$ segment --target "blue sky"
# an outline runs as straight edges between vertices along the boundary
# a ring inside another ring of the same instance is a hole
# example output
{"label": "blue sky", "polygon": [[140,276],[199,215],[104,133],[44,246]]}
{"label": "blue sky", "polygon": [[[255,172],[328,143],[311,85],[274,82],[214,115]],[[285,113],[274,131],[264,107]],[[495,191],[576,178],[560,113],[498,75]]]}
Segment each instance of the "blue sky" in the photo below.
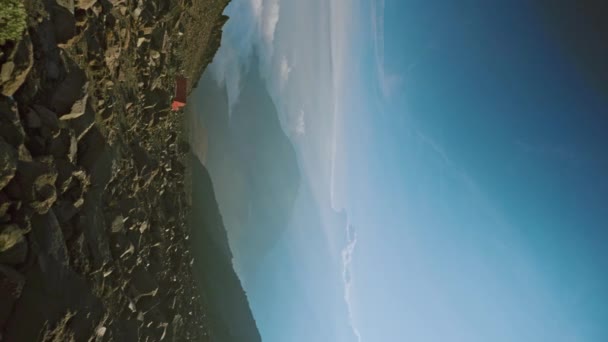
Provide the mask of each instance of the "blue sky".
{"label": "blue sky", "polygon": [[243,0],[231,3],[223,43],[211,69],[219,81],[227,83],[232,99],[238,98],[239,72],[254,49],[262,55],[260,67],[279,110],[283,127],[295,145],[304,178],[291,226],[264,263],[265,273],[244,283],[264,341],[431,341],[608,341],[608,277],[607,232],[608,210],[607,100],[605,94],[584,76],[577,61],[560,48],[560,37],[543,21],[541,8],[519,4],[489,5],[484,1],[446,2],[382,0],[337,1]]}

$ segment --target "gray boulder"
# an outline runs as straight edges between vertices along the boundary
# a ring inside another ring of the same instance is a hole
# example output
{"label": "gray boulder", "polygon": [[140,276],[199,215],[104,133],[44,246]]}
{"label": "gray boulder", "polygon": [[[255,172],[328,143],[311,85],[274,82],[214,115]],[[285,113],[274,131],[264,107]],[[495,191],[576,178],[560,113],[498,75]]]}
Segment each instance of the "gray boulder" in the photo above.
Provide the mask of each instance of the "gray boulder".
{"label": "gray boulder", "polygon": [[74,9],[73,1],[69,2],[65,0],[65,3],[57,3],[52,5],[50,11],[50,15],[53,26],[55,37],[58,44],[66,43],[76,35],[76,21],[73,13]]}
{"label": "gray boulder", "polygon": [[131,292],[136,302],[141,298],[150,296],[155,297],[158,291],[158,284],[155,278],[143,267],[140,265],[135,268],[131,274],[130,287]]}
{"label": "gray boulder", "polygon": [[73,173],[77,170],[76,166],[68,160],[64,158],[58,158],[54,160],[54,161],[57,172],[57,176],[55,184],[56,188],[60,194],[63,194],[68,188],[72,180]]}
{"label": "gray boulder", "polygon": [[18,110],[15,102],[7,97],[0,97],[0,136],[3,137],[6,142],[15,148],[17,148],[24,143],[25,134],[19,118]]}
{"label": "gray boulder", "polygon": [[0,253],[4,253],[4,252],[8,251],[23,241],[23,231],[15,224],[9,224],[7,225],[0,226]]}
{"label": "gray boulder", "polygon": [[13,310],[16,301],[20,298],[25,282],[24,277],[19,273],[13,269],[4,265],[0,265],[0,330],[3,330],[4,327]]}
{"label": "gray boulder", "polygon": [[53,210],[49,210],[45,215],[35,215],[31,217],[32,229],[32,234],[34,239],[42,254],[54,259],[66,268],[69,267],[69,260],[68,253],[61,228]]}
{"label": "gray boulder", "polygon": [[17,184],[18,184],[21,196],[24,201],[39,214],[43,214],[47,212],[55,201],[57,195],[56,193],[55,182],[57,178],[57,171],[47,163],[36,161],[29,162],[23,161],[19,161],[15,178]]}
{"label": "gray boulder", "polygon": [[21,241],[10,249],[4,252],[0,253],[0,264],[13,265],[19,265],[25,263],[28,253],[29,248],[27,243],[25,239],[21,239]]}
{"label": "gray boulder", "polygon": [[6,62],[2,63],[0,70],[0,88],[2,95],[11,96],[18,90],[25,81],[33,65],[33,48],[31,40],[27,32],[18,44],[15,47]]}
{"label": "gray boulder", "polygon": [[72,112],[72,107],[76,104],[76,110],[80,110],[83,100],[83,98],[86,106],[87,88],[87,80],[85,72],[81,69],[72,61],[68,60],[66,63],[67,73],[66,77],[63,79],[54,92],[51,98],[50,105],[50,109],[57,114],[59,118],[66,115],[75,116],[71,114]]}
{"label": "gray boulder", "polygon": [[11,180],[14,176],[16,171],[17,165],[17,152],[12,146],[7,143],[0,136],[0,190],[4,188]]}
{"label": "gray boulder", "polygon": [[27,125],[28,128],[32,129],[36,129],[42,127],[42,123],[40,118],[37,112],[32,109],[31,109],[26,112],[25,117],[25,121]]}
{"label": "gray boulder", "polygon": [[65,158],[71,161],[75,160],[77,149],[77,141],[73,130],[65,128],[60,130],[58,134],[51,139],[49,146],[49,154],[53,156],[56,159],[61,158]]}
{"label": "gray boulder", "polygon": [[52,134],[56,134],[59,130],[60,126],[59,120],[56,113],[45,107],[40,105],[33,105],[33,109],[37,114],[42,126],[48,128]]}
{"label": "gray boulder", "polygon": [[81,9],[86,10],[90,8],[96,3],[97,3],[97,0],[77,0],[76,3],[76,7],[80,8]]}

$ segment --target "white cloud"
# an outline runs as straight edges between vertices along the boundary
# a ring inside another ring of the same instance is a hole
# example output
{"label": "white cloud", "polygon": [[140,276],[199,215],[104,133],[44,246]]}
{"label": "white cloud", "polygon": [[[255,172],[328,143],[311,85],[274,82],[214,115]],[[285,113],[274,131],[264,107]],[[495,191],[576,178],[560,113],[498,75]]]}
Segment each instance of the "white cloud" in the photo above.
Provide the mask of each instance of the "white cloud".
{"label": "white cloud", "polygon": [[[269,45],[273,43],[277,24],[279,20],[280,9],[279,4],[279,0],[264,0],[263,17],[261,21],[263,38],[265,42]],[[261,1],[259,0],[252,0],[255,1]]]}
{"label": "white cloud", "polygon": [[297,118],[294,130],[297,136],[301,136],[305,135],[306,131],[305,114],[306,113],[302,110],[301,109]]}
{"label": "white cloud", "polygon": [[402,83],[402,77],[397,74],[387,72],[385,63],[384,24],[385,0],[376,0],[371,3],[371,25],[376,65],[376,70],[378,81],[378,86],[383,99],[386,100],[392,97],[392,96]]}
{"label": "white cloud", "polygon": [[283,89],[289,79],[289,76],[292,70],[292,67],[285,56],[283,56],[280,63],[280,68],[279,72],[280,78],[280,88]]}
{"label": "white cloud", "polygon": [[274,38],[280,14],[280,0],[244,0],[240,1],[232,1],[227,8],[225,13],[231,18],[224,27],[221,45],[210,68],[218,84],[227,86],[230,108],[236,103],[240,92],[242,75],[248,68],[257,66],[250,66],[251,56],[255,50],[260,58],[260,64],[267,68],[272,65]]}
{"label": "white cloud", "polygon": [[354,321],[353,306],[352,298],[353,276],[352,262],[355,249],[357,242],[357,234],[348,221],[346,228],[347,244],[342,251],[342,264],[343,268],[342,272],[342,276],[344,288],[344,299],[346,303],[349,317],[349,322],[354,334],[359,342],[362,340],[360,333]]}
{"label": "white cloud", "polygon": [[257,18],[259,23],[261,18],[263,9],[263,0],[251,0],[251,5],[253,13],[253,16]]}
{"label": "white cloud", "polygon": [[264,41],[268,44],[272,43],[274,40],[274,35],[279,18],[279,0],[250,0],[250,4],[253,16],[255,19]]}
{"label": "white cloud", "polygon": [[[343,120],[348,120],[348,111],[342,112],[359,86],[358,74],[352,71],[358,66],[356,59],[359,34],[364,24],[367,28],[368,11],[350,0],[283,1],[279,0],[236,0],[231,3],[226,14],[231,18],[224,29],[221,48],[214,61],[218,81],[229,83],[228,90],[231,103],[237,99],[241,80],[240,73],[250,68],[259,68],[272,94],[281,94],[281,100],[290,102],[276,104],[285,114],[288,124],[284,126],[300,144],[321,138],[330,146],[330,150],[320,155],[305,155],[302,162],[303,168],[310,170],[310,177],[316,180],[318,196],[326,201],[328,194],[331,208],[344,207],[346,203],[340,191],[343,156],[339,153],[342,145],[339,135]],[[346,226],[334,224],[331,235],[346,233],[346,244],[340,236],[331,246],[337,272],[341,272],[342,283],[335,284],[342,287],[351,331],[360,342],[361,337],[354,319],[354,307],[353,258],[357,243],[357,236],[349,222]],[[326,172],[316,174],[320,164],[331,167],[331,179],[318,180],[319,176],[328,177]],[[382,48],[378,50],[379,69],[384,76],[383,40],[378,42]],[[305,13],[309,10],[320,11],[314,19],[305,17],[299,13]],[[253,52],[260,56],[259,65],[249,65]],[[293,89],[285,86],[288,82],[299,85]],[[383,14],[384,2],[380,0],[379,11]],[[388,82],[385,88],[388,94],[391,84],[399,82]],[[383,38],[383,32],[376,32],[375,36]],[[296,17],[279,18],[282,15],[295,15]],[[311,139],[296,139],[305,135]],[[329,182],[330,189],[325,188]],[[284,86],[285,94],[281,93]]]}

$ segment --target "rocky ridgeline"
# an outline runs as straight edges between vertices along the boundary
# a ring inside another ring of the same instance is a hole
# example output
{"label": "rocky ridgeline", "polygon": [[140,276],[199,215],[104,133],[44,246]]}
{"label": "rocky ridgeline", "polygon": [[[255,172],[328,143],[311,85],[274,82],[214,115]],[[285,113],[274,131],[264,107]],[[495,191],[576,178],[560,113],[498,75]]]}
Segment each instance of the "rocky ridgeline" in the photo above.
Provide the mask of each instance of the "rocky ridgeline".
{"label": "rocky ridgeline", "polygon": [[[184,14],[194,5],[173,0],[134,1],[120,0],[30,0],[25,2],[28,18],[28,30],[19,42],[9,42],[0,48],[0,341],[184,341],[209,339],[204,311],[192,275],[193,259],[189,251],[189,234],[186,224],[188,209],[184,185],[184,162],[188,147],[181,139],[182,114],[169,111],[175,75],[200,76],[201,70],[185,70],[183,66],[190,56],[178,53],[188,44],[188,30],[200,17]],[[224,18],[221,14],[227,2],[205,2],[207,7],[198,9],[208,14],[210,44],[213,48],[207,51],[200,68],[204,68],[214,55]]]}

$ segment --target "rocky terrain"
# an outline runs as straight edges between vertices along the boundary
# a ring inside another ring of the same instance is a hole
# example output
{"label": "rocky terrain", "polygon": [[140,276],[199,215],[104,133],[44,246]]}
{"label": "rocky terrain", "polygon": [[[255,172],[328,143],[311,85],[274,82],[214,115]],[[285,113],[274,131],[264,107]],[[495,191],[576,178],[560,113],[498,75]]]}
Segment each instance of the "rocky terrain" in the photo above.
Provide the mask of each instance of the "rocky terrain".
{"label": "rocky terrain", "polygon": [[0,52],[0,341],[213,341],[204,304],[192,272],[195,261],[190,249],[188,221],[189,201],[184,186],[189,147],[182,133],[182,113],[169,111],[176,74],[197,81],[219,46],[222,26],[227,19],[222,13],[229,0],[24,0],[28,26],[20,39],[4,42]]}

